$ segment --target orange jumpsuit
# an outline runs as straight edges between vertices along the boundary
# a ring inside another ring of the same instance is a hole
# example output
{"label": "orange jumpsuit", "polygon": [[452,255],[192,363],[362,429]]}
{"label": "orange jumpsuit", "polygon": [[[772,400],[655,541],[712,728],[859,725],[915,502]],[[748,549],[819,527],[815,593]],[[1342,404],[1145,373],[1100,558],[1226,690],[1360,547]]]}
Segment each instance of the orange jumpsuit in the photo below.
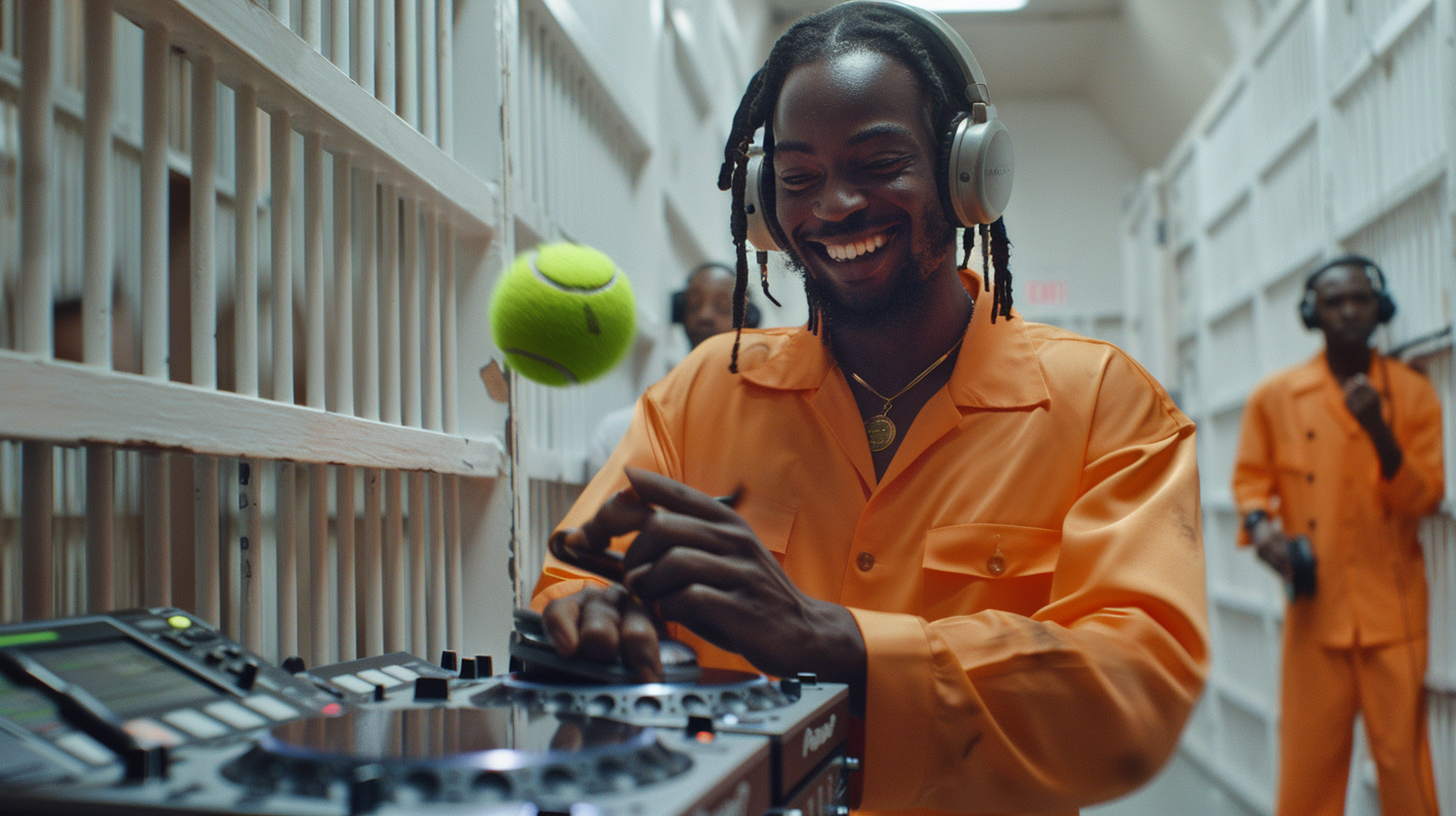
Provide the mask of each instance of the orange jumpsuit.
{"label": "orange jumpsuit", "polygon": [[[882,479],[877,482],[859,410],[843,375],[820,339],[800,328],[744,332],[739,376],[726,372],[731,335],[713,337],[642,397],[626,438],[562,523],[577,526],[625,482],[623,465],[646,467],[718,496],[746,486],[739,510],[801,591],[848,607],[861,628],[868,654],[862,807],[872,811],[915,809],[993,813],[1064,812],[1124,793],[1149,778],[1170,753],[1204,681],[1207,665],[1206,606],[1194,429],[1153,379],[1114,346],[1018,319],[989,324],[989,301],[976,310],[950,381],[921,409]],[[534,607],[577,590],[590,579],[552,559],[536,587]],[[747,666],[683,631],[705,665]],[[969,274],[962,281],[975,294],[980,282]]]}
{"label": "orange jumpsuit", "polygon": [[1381,395],[1383,414],[1403,452],[1402,465],[1390,480],[1383,479],[1375,445],[1345,405],[1345,397],[1322,352],[1306,363],[1272,376],[1256,389],[1246,404],[1233,482],[1235,500],[1241,515],[1260,509],[1279,519],[1286,535],[1307,534],[1317,560],[1315,596],[1288,604],[1284,625],[1279,814],[1305,816],[1343,813],[1355,713],[1362,712],[1377,770],[1384,814],[1436,814],[1422,691],[1426,666],[1427,586],[1417,530],[1418,518],[1435,510],[1444,493],[1440,403],[1426,377],[1395,360],[1374,355],[1367,377]]}

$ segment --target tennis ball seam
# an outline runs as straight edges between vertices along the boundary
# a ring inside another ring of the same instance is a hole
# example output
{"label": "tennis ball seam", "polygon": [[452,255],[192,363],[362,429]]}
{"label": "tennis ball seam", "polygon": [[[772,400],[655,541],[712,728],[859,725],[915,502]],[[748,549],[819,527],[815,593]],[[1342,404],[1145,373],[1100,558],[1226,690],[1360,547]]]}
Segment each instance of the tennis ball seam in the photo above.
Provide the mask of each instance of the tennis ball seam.
{"label": "tennis ball seam", "polygon": [[530,259],[530,268],[535,277],[542,282],[564,292],[587,295],[599,293],[607,290],[616,284],[620,271],[614,268],[612,275],[606,282],[599,286],[593,287],[578,287],[563,283],[552,278],[541,271],[536,264],[540,253],[535,253]]}
{"label": "tennis ball seam", "polygon": [[502,349],[505,354],[522,356],[550,367],[562,374],[572,385],[580,382],[579,378],[569,369],[558,361],[543,355],[514,347]]}

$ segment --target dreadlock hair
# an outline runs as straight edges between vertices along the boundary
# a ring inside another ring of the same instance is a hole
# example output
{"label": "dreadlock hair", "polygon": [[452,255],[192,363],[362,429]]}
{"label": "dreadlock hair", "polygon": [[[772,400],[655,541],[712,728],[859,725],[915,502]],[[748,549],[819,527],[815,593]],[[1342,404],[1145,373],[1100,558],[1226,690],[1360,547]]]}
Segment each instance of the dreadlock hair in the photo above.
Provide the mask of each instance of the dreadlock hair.
{"label": "dreadlock hair", "polygon": [[[754,133],[763,127],[763,178],[772,178],[773,145],[772,118],[784,81],[794,67],[861,48],[883,54],[905,65],[917,78],[927,99],[933,133],[943,137],[970,105],[964,97],[965,78],[959,66],[925,43],[933,34],[902,12],[870,4],[843,4],[798,21],[776,41],[765,64],[752,76],[734,116],[718,181],[719,190],[732,190],[731,233],[737,256],[734,302],[736,335],[729,370],[736,373],[748,282],[747,219],[744,203],[748,161]],[[1011,283],[1008,242],[1003,221],[999,218],[989,229],[981,224],[983,251],[995,266],[993,287],[989,267],[982,266],[993,295],[993,316],[1011,317]],[[819,335],[826,317],[816,288],[806,285],[809,331]],[[948,222],[955,224],[944,167],[948,160],[948,146],[942,146],[936,182]],[[769,292],[767,280],[767,253],[759,252],[760,281],[765,296],[777,304]],[[777,214],[773,195],[763,196],[763,218],[773,224]],[[963,244],[968,259],[973,240],[974,227],[966,227]]]}

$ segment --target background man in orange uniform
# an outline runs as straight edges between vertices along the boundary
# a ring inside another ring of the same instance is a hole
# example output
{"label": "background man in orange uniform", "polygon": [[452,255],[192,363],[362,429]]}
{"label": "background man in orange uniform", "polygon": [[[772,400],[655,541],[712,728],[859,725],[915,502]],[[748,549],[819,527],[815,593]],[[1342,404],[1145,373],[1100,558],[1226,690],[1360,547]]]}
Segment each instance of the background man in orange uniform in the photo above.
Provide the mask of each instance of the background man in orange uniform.
{"label": "background man in orange uniform", "polygon": [[[694,268],[687,277],[685,289],[672,293],[671,318],[673,323],[681,324],[690,348],[695,348],[710,336],[734,330],[734,291],[736,279],[733,267],[717,262],[706,262]],[[630,425],[634,407],[630,404],[605,415],[598,425],[588,446],[587,465],[591,473],[600,470],[622,439]],[[757,328],[761,315],[751,300],[747,304],[743,327]]]}
{"label": "background man in orange uniform", "polygon": [[[1007,236],[999,219],[980,232],[996,271],[994,288],[956,264],[952,180],[940,148],[965,115],[994,117],[994,109],[972,107],[967,91],[985,96],[923,14],[885,3],[850,3],[801,21],[780,39],[739,107],[720,186],[733,188],[740,316],[747,279],[744,196],[751,135],[765,125],[763,215],[804,279],[813,313],[808,326],[711,337],[642,398],[627,436],[563,522],[599,547],[625,548],[629,593],[552,559],[532,598],[560,652],[628,663],[646,680],[660,676],[655,626],[637,599],[653,605],[708,666],[754,668],[780,676],[805,670],[850,687],[852,708],[862,715],[863,809],[1065,813],[1127,791],[1149,778],[1169,754],[1205,678],[1207,636],[1194,429],[1147,373],[1109,344],[1023,321],[1011,310]],[[734,509],[710,497],[738,494]]]}
{"label": "background man in orange uniform", "polygon": [[1437,809],[1426,728],[1423,688],[1427,659],[1427,589],[1417,519],[1435,510],[1444,493],[1440,404],[1425,376],[1368,347],[1374,328],[1395,314],[1381,271],[1370,259],[1346,255],[1311,274],[1300,309],[1305,326],[1323,331],[1326,350],[1306,363],[1271,376],[1256,389],[1246,405],[1233,485],[1236,502],[1245,519],[1242,539],[1287,580],[1294,578],[1288,536],[1306,535],[1316,560],[1314,593],[1290,601],[1284,621],[1279,815],[1318,816],[1343,813],[1355,713],[1361,712],[1378,770],[1382,813],[1436,815]]}

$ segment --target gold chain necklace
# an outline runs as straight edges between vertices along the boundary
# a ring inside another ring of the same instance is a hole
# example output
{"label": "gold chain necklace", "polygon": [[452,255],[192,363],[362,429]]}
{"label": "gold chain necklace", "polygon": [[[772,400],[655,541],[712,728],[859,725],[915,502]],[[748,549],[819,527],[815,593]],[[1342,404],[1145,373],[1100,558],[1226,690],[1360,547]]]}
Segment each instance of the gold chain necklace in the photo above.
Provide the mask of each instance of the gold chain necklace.
{"label": "gold chain necklace", "polygon": [[896,437],[896,426],[887,416],[893,401],[903,395],[936,369],[960,346],[964,339],[964,334],[940,357],[893,396],[886,397],[878,392],[856,373],[851,373],[852,378],[876,397],[884,401],[884,406],[879,414],[867,420],[864,424],[871,451],[877,453],[889,447]]}

